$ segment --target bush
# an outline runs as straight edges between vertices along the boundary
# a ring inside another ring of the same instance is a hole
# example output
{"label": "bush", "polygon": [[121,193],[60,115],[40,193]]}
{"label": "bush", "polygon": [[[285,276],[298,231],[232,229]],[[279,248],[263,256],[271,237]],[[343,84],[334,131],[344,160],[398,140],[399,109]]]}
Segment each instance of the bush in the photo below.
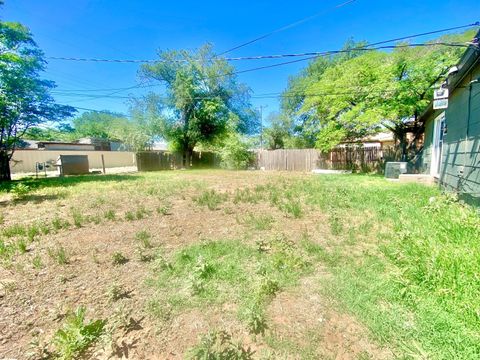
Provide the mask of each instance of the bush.
{"label": "bush", "polygon": [[237,170],[242,169],[246,169],[252,163],[253,157],[253,153],[248,149],[248,144],[243,141],[238,135],[232,133],[225,141],[223,145],[219,150],[219,154],[221,159],[221,165],[223,168]]}

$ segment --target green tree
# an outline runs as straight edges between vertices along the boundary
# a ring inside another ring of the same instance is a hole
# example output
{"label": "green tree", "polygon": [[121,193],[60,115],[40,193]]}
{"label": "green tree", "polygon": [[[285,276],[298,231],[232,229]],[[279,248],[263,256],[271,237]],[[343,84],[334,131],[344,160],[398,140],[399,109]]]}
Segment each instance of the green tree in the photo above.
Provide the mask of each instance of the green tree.
{"label": "green tree", "polygon": [[0,21],[0,181],[11,180],[9,162],[21,138],[29,129],[47,121],[54,122],[69,116],[74,112],[73,108],[56,104],[49,92],[55,86],[53,82],[41,79],[40,74],[45,68],[46,63],[43,58],[43,54],[34,41],[31,33],[26,27],[18,23]]}
{"label": "green tree", "polygon": [[112,134],[115,128],[126,127],[128,126],[128,119],[122,114],[115,113],[105,110],[103,111],[88,111],[73,119],[73,126],[77,137],[89,137],[105,139],[112,139]]}
{"label": "green tree", "polygon": [[249,90],[245,85],[238,83],[234,74],[234,68],[228,64],[225,60],[215,56],[210,45],[206,45],[194,52],[184,50],[178,51],[164,51],[159,53],[159,62],[143,65],[140,70],[140,76],[146,80],[159,82],[166,87],[166,97],[162,97],[157,94],[151,94],[145,97],[143,108],[147,110],[149,116],[156,118],[153,122],[157,124],[158,135],[169,141],[173,149],[184,153],[185,164],[189,163],[192,152],[197,145],[207,145],[212,143],[227,132],[227,123],[235,117],[236,131],[243,133],[250,133],[256,130],[256,123],[254,113],[251,109],[249,101]]}
{"label": "green tree", "polygon": [[299,147],[314,147],[320,123],[317,117],[311,116],[310,111],[303,111],[305,101],[316,94],[307,92],[309,88],[318,81],[320,81],[324,73],[330,68],[361,55],[363,51],[350,51],[351,49],[360,48],[366,45],[365,41],[356,42],[352,39],[348,39],[345,43],[342,49],[347,51],[327,56],[319,57],[310,62],[307,67],[298,74],[290,77],[286,88],[281,97],[281,106],[282,114],[292,120],[292,137],[288,139],[289,147],[301,148]]}
{"label": "green tree", "polygon": [[313,131],[316,132],[316,147],[326,150],[344,140],[358,138],[386,128],[391,130],[401,142],[404,155],[406,155],[406,131],[421,132],[421,125],[417,121],[418,116],[431,100],[434,85],[444,78],[450,67],[456,64],[465,48],[451,46],[435,45],[437,41],[446,42],[456,42],[472,38],[473,31],[458,35],[450,35],[431,42],[431,46],[419,47],[409,47],[401,44],[391,52],[370,51],[360,56],[340,62],[329,68],[307,86],[305,92],[310,95],[305,98],[298,112],[305,115],[309,122],[315,124]]}
{"label": "green tree", "polygon": [[293,124],[291,118],[285,114],[274,113],[270,113],[268,119],[269,125],[264,131],[263,135],[265,139],[268,149],[282,149],[288,147],[289,141],[292,136],[293,129],[292,128]]}

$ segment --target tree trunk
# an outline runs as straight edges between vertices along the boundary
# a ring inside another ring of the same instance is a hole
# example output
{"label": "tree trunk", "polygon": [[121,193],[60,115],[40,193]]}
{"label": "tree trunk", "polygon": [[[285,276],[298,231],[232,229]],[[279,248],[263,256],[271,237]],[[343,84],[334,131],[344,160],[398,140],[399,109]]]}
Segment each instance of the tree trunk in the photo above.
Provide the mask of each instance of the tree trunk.
{"label": "tree trunk", "polygon": [[188,169],[191,167],[192,157],[193,151],[189,149],[188,149],[184,151],[183,160],[183,167],[187,169]]}
{"label": "tree trunk", "polygon": [[7,152],[5,151],[0,151],[0,182],[7,181],[11,181],[11,175],[9,163],[10,157],[9,157]]}

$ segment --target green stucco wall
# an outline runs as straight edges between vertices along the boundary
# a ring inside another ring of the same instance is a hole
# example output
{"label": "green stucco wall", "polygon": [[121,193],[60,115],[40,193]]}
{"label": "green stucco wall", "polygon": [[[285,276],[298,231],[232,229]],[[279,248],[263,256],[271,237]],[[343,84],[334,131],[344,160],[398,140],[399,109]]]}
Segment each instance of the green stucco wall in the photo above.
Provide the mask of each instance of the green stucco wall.
{"label": "green stucco wall", "polygon": [[[480,64],[476,66],[450,95],[449,100],[449,106],[445,113],[447,132],[444,138],[439,184],[445,189],[457,192],[463,199],[476,204],[480,204],[480,83],[476,83],[469,87],[472,80],[480,77]],[[437,112],[428,118],[425,125],[425,141],[423,158],[424,172],[429,173],[431,159],[434,123],[435,117],[441,112]]]}

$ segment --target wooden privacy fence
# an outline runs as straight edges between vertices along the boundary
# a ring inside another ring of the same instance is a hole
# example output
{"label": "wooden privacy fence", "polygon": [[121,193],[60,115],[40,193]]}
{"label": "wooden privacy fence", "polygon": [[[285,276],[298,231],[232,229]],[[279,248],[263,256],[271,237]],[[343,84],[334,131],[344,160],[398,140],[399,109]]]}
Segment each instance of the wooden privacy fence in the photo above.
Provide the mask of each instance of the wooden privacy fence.
{"label": "wooden privacy fence", "polygon": [[337,148],[326,154],[314,149],[294,149],[262,150],[256,151],[256,159],[257,167],[267,170],[302,171],[310,171],[317,169],[352,170],[357,171],[381,171],[384,162],[384,158],[387,153],[391,156],[392,151],[389,149],[382,149],[378,147],[346,147],[342,148]]}
{"label": "wooden privacy fence", "polygon": [[[138,152],[136,155],[136,159],[138,171],[148,171],[169,170],[178,169],[184,167],[184,158],[183,153],[163,151],[150,151],[146,152]],[[194,152],[191,157],[191,161],[188,167],[196,169],[203,168],[214,168],[219,166],[219,159],[214,153],[208,152]]]}

